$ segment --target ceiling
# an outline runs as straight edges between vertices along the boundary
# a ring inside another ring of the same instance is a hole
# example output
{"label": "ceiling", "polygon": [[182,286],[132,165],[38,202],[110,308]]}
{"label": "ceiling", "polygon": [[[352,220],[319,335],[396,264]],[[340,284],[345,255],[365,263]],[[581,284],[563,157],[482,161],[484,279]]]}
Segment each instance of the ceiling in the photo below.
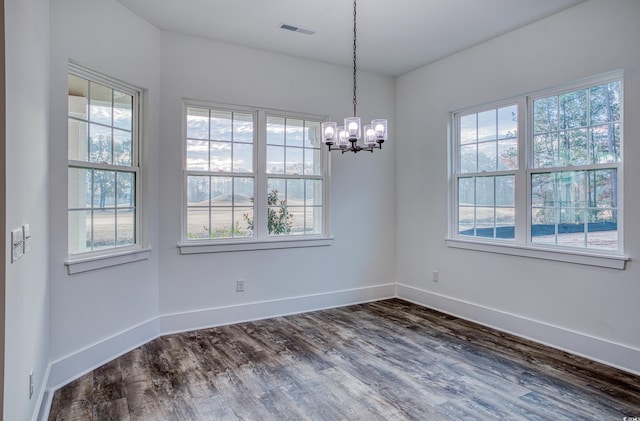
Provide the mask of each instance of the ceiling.
{"label": "ceiling", "polygon": [[[390,76],[398,76],[576,5],[584,0],[361,0],[357,7],[358,68]],[[252,48],[348,67],[352,67],[353,17],[353,3],[348,0],[118,0],[121,4],[162,30],[191,35]],[[311,35],[280,29],[280,23],[316,31]]]}

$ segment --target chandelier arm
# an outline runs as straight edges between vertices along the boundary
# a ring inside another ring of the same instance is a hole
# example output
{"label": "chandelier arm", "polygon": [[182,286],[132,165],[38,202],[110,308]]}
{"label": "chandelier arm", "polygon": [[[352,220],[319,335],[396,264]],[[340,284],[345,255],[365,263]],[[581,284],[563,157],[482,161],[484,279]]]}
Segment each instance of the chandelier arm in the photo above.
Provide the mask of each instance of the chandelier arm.
{"label": "chandelier arm", "polygon": [[357,59],[357,43],[356,45],[357,37],[357,13],[356,0],[354,0],[353,21],[353,116],[356,117],[357,99]]}

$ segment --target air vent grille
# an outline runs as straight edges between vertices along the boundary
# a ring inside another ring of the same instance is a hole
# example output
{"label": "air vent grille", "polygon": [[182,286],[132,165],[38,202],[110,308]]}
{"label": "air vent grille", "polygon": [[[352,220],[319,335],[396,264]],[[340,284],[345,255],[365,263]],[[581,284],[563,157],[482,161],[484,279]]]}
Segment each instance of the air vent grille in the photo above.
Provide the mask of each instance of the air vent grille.
{"label": "air vent grille", "polygon": [[279,26],[280,29],[288,30],[289,31],[296,32],[308,35],[312,35],[316,32],[315,31],[307,29],[292,25],[281,23]]}

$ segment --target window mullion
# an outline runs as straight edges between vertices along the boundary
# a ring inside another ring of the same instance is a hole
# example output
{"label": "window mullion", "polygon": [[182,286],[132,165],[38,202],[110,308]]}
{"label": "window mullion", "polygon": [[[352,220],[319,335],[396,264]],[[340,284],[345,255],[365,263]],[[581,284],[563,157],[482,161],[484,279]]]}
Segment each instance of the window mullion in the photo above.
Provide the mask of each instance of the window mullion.
{"label": "window mullion", "polygon": [[532,128],[528,123],[533,111],[530,107],[531,102],[525,98],[521,98],[518,102],[518,169],[515,175],[515,242],[521,244],[525,244],[529,242],[530,235],[531,205],[531,181],[529,169],[531,165],[533,153],[533,148],[532,143],[526,140],[532,138]]}
{"label": "window mullion", "polygon": [[255,171],[254,196],[254,219],[255,223],[254,228],[254,236],[260,238],[267,238],[267,232],[268,217],[267,212],[267,199],[268,177],[266,173],[267,150],[266,127],[266,113],[261,110],[257,112],[257,130],[254,131],[254,147],[256,158],[254,164]]}

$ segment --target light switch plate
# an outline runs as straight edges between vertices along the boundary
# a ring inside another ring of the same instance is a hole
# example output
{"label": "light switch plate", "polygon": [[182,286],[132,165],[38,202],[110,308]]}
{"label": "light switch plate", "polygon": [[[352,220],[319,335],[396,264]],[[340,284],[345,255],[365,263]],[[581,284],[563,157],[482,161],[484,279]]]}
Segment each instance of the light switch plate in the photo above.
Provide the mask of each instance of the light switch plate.
{"label": "light switch plate", "polygon": [[12,262],[15,262],[20,259],[23,255],[23,228],[19,228],[12,230],[11,235]]}
{"label": "light switch plate", "polygon": [[31,239],[30,228],[29,224],[25,224],[22,226],[23,236],[23,253],[27,253],[30,249],[31,245]]}

